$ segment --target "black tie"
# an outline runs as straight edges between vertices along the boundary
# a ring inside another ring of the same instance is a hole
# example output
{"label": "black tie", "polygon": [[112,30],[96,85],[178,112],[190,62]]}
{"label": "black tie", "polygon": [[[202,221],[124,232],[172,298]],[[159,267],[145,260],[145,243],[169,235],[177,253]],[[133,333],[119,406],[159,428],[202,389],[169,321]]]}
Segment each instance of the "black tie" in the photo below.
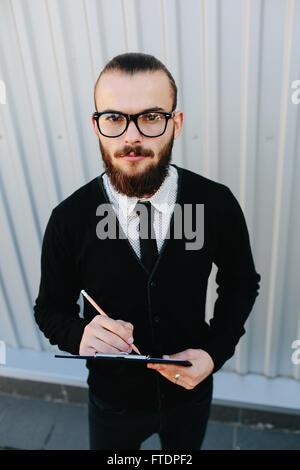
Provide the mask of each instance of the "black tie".
{"label": "black tie", "polygon": [[[140,240],[141,260],[150,273],[158,256],[158,252],[153,223],[154,219],[154,213],[151,209],[151,202],[143,202],[139,201],[138,204],[145,206],[147,210],[147,227],[143,228],[143,215],[144,211],[140,213]],[[147,238],[143,238],[143,233],[147,234]]]}

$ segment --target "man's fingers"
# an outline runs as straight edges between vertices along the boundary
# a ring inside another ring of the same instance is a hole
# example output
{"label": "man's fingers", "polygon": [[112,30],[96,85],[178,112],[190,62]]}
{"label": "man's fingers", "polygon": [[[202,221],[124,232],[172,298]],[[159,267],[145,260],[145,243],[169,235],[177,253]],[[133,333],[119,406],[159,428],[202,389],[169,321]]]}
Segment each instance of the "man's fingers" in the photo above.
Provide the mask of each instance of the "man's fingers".
{"label": "man's fingers", "polygon": [[125,328],[131,330],[132,332],[134,327],[132,323],[128,322],[125,321],[120,319],[121,320],[115,320],[118,322],[122,324]]}
{"label": "man's fingers", "polygon": [[155,370],[175,384],[179,385],[188,390],[190,390],[194,388],[208,376],[212,371],[214,366],[213,361],[209,354],[202,350],[201,349],[197,350],[191,348],[179,353],[168,356],[166,355],[163,356],[164,359],[179,359],[188,360],[192,363],[192,367],[185,367],[177,365],[167,364],[160,364],[160,366],[154,364],[148,364],[147,366]]}
{"label": "man's fingers", "polygon": [[117,348],[110,344],[106,343],[106,342],[95,337],[92,337],[90,343],[91,347],[98,353],[109,354],[118,354],[128,352],[128,344],[126,350],[121,350]]}
{"label": "man's fingers", "polygon": [[99,325],[100,327],[104,328],[109,331],[121,338],[121,341],[125,342],[128,344],[133,344],[132,330],[133,332],[133,325],[127,322],[120,320],[115,320],[109,317],[103,316],[98,314],[93,321],[95,325]]}
{"label": "man's fingers", "polygon": [[133,326],[131,323],[120,320],[116,320],[104,315],[96,315],[88,325],[84,329],[84,331],[79,348],[79,355],[91,355],[95,352],[110,354],[117,354],[121,352],[125,352],[130,353],[132,350],[131,345],[134,341],[133,336]]}
{"label": "man's fingers", "polygon": [[[186,367],[178,365],[168,364],[148,364],[147,366],[155,370],[167,379],[177,385],[187,389],[192,389],[194,385],[192,385],[193,380],[193,376],[195,372],[194,367]],[[193,351],[189,349],[172,355],[163,355],[162,358],[165,359],[171,359],[190,360],[192,363],[191,358],[194,357]],[[178,373],[179,377],[175,380]]]}
{"label": "man's fingers", "polygon": [[102,326],[98,325],[94,325],[93,327],[93,331],[95,338],[102,341],[108,345],[109,346],[113,348],[118,352],[122,351],[127,352],[128,352],[130,345],[125,341],[118,335]]}
{"label": "man's fingers", "polygon": [[192,357],[193,356],[191,348],[186,350],[182,351],[178,353],[170,355],[163,355],[162,357],[165,359],[175,359],[186,360],[190,360]]}
{"label": "man's fingers", "polygon": [[[177,385],[187,389],[189,389],[193,388],[188,383],[184,374],[180,374],[180,371],[174,366],[169,367],[169,365],[165,366],[161,364],[147,364],[147,367],[155,370],[168,380],[172,382]],[[177,374],[179,374],[179,378],[175,381],[176,375]],[[173,367],[176,369],[171,369]]]}

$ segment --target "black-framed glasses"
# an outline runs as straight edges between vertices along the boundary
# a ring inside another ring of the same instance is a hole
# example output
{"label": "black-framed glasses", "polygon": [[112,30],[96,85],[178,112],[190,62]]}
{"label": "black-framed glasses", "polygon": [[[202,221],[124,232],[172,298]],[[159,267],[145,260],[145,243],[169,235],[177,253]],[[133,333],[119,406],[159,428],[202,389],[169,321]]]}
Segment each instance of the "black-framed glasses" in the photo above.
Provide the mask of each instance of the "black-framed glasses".
{"label": "black-framed glasses", "polygon": [[127,114],[120,112],[110,111],[112,112],[94,112],[92,116],[97,123],[98,129],[103,136],[113,138],[121,136],[128,128],[130,121],[134,122],[138,130],[143,136],[150,137],[159,137],[165,132],[169,119],[174,117],[175,113],[170,113],[158,111],[150,111],[134,114]]}

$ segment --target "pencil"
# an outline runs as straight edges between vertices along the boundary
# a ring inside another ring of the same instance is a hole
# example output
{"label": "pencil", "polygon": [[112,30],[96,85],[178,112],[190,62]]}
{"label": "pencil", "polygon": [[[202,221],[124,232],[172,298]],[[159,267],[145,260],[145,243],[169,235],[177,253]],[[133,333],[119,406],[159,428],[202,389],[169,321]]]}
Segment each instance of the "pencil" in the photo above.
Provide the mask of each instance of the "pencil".
{"label": "pencil", "polygon": [[[86,292],[85,290],[81,290],[82,295],[90,302],[93,306],[101,315],[108,316],[98,305]],[[132,349],[138,354],[140,355],[141,354],[137,347],[133,344],[131,344]]]}

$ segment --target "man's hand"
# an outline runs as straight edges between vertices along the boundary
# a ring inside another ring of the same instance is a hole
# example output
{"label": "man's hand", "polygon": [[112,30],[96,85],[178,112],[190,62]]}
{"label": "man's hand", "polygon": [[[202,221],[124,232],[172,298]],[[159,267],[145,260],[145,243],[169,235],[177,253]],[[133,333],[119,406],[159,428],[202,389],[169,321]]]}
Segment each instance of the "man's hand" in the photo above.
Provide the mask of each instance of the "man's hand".
{"label": "man's hand", "polygon": [[133,350],[130,346],[133,342],[133,324],[120,320],[115,320],[107,316],[101,315],[96,315],[90,323],[85,327],[83,336],[82,337],[79,349],[79,355],[94,355],[95,353],[116,354],[123,352],[130,352]]}
{"label": "man's hand", "polygon": [[[214,363],[210,355],[206,351],[199,349],[188,349],[179,353],[168,356],[164,355],[163,359],[175,359],[188,360],[194,365],[187,367],[169,364],[147,364],[147,367],[158,371],[159,373],[172,382],[189,390],[193,389],[197,385],[213,372],[214,367]],[[176,374],[180,374],[178,378],[175,383],[175,378]]]}

